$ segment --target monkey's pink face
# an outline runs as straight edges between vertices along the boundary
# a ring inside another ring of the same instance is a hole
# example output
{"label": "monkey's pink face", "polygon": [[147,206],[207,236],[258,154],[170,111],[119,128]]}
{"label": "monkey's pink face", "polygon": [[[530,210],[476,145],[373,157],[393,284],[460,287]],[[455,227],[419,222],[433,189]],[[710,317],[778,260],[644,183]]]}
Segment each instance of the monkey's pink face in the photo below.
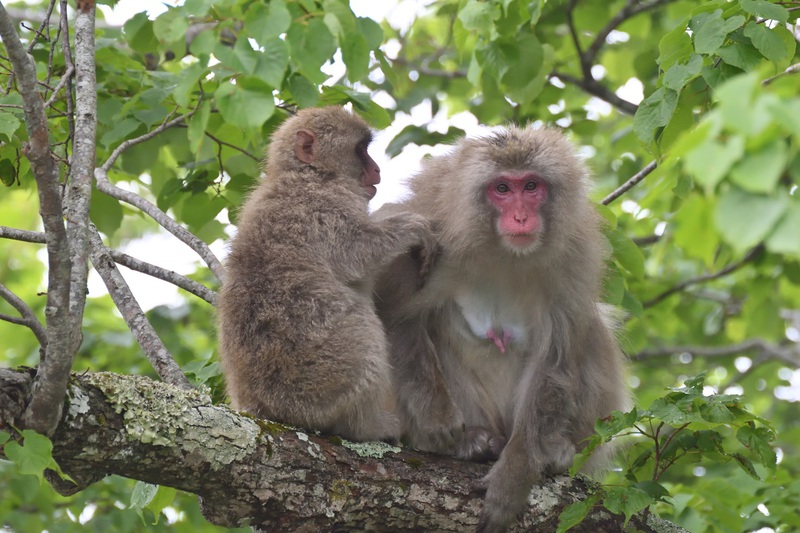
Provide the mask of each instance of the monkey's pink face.
{"label": "monkey's pink face", "polygon": [[363,170],[361,178],[361,185],[367,195],[370,199],[374,197],[377,191],[375,186],[380,183],[380,169],[376,162],[369,156],[366,146],[358,146],[356,149],[358,157],[362,164]]}
{"label": "monkey's pink face", "polygon": [[540,208],[547,197],[547,187],[543,180],[532,172],[517,174],[501,174],[490,182],[486,190],[487,198],[498,211],[499,216],[496,221],[496,231],[506,246],[514,251],[524,253],[537,248],[539,235],[542,228]]}

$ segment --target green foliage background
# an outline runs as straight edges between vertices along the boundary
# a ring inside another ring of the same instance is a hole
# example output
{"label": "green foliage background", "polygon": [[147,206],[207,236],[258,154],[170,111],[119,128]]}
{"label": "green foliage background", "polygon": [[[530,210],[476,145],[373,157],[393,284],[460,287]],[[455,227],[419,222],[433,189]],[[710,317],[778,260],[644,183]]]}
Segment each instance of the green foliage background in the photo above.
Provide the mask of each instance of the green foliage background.
{"label": "green foliage background", "polygon": [[[777,432],[778,468],[757,482],[733,463],[678,462],[661,481],[672,496],[655,510],[693,531],[800,530],[800,429],[797,402],[800,398],[800,79],[797,69],[798,2],[735,1],[435,0],[406,29],[356,16],[343,0],[188,0],[153,19],[141,12],[122,26],[97,30],[98,161],[102,162],[125,140],[144,134],[173,117],[186,116],[185,123],[123,153],[109,177],[151,200],[207,243],[226,238],[223,210],[233,222],[244,195],[258,176],[265,140],[290,108],[349,103],[378,129],[388,127],[397,115],[425,105],[433,115],[470,112],[484,125],[537,122],[564,127],[588,156],[598,201],[655,159],[659,165],[644,181],[601,210],[608,222],[609,252],[605,299],[627,311],[622,344],[631,358],[631,382],[640,405],[646,406],[688,377],[707,371],[706,386],[744,394],[750,410],[770,421]],[[202,521],[194,497],[110,478],[73,497],[63,499],[33,475],[23,475],[0,462],[0,522],[15,531],[142,530],[202,531],[215,529]],[[27,135],[4,49],[0,52],[0,221],[0,225],[39,230],[35,184],[22,150]],[[175,357],[197,380],[218,387],[212,307],[190,295],[179,308],[156,308],[147,313]],[[108,297],[89,297],[83,341],[74,369],[153,373]],[[0,243],[0,279],[43,317],[43,256],[36,245],[3,239]],[[96,192],[92,200],[92,219],[114,248],[155,231],[158,226],[134,208]],[[30,331],[0,321],[3,365],[36,365],[39,347]],[[60,50],[41,38],[32,51],[41,79],[52,89],[66,70]],[[424,125],[405,128],[389,146],[391,156],[408,144],[431,145],[458,137],[461,130],[430,131]],[[62,91],[49,113],[53,148],[60,158],[70,155],[69,125]],[[644,99],[637,108],[614,93],[633,78],[642,83]],[[344,62],[346,74],[332,80],[320,67],[333,60]],[[84,525],[76,521],[88,505],[95,513]],[[382,108],[372,98],[379,92],[392,104]],[[209,283],[211,275],[202,268],[193,277]],[[15,314],[12,307],[0,300],[0,313]],[[169,506],[169,523],[159,512]]]}

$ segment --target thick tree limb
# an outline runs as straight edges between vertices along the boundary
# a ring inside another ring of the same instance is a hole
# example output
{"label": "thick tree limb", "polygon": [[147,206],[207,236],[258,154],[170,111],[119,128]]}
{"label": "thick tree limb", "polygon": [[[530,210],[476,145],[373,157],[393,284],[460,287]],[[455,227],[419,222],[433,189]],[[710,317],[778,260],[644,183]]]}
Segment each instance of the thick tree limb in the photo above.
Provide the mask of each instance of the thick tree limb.
{"label": "thick tree limb", "polygon": [[22,421],[24,426],[46,434],[51,434],[60,417],[63,399],[70,369],[81,338],[80,331],[71,315],[70,300],[71,259],[67,232],[62,219],[62,202],[57,165],[51,156],[49,140],[49,131],[42,98],[37,84],[36,69],[33,60],[21,43],[13,24],[4,6],[0,3],[0,33],[16,76],[23,102],[26,128],[29,140],[24,152],[30,163],[37,185],[40,204],[39,208],[47,238],[48,266],[48,285],[46,315],[47,346],[33,386],[31,400]]}
{"label": "thick tree limb", "polygon": [[[55,460],[79,485],[56,484],[63,493],[75,492],[111,473],[179,489],[201,495],[204,514],[213,523],[225,526],[249,524],[266,531],[471,531],[477,523],[482,497],[469,489],[487,471],[488,465],[459,461],[379,444],[358,445],[311,434],[239,414],[223,406],[214,406],[202,392],[181,390],[140,376],[124,376],[104,373],[73,376],[65,417],[53,438]],[[559,476],[534,489],[529,510],[511,531],[553,531],[561,508],[586,495],[590,481]],[[31,381],[25,372],[0,370],[0,429],[8,429],[21,408],[20,401]],[[575,531],[598,532],[622,531],[623,518],[594,508],[586,522]],[[667,531],[665,522],[640,516],[633,517],[631,527],[646,532]],[[680,531],[671,525],[669,531]]]}
{"label": "thick tree limb", "polygon": [[105,284],[112,299],[122,315],[138,343],[148,358],[156,372],[165,382],[186,389],[192,388],[189,382],[173,358],[148,320],[123,277],[117,268],[114,260],[102,241],[100,236],[95,227],[90,225],[90,257],[95,270],[99,273]]}

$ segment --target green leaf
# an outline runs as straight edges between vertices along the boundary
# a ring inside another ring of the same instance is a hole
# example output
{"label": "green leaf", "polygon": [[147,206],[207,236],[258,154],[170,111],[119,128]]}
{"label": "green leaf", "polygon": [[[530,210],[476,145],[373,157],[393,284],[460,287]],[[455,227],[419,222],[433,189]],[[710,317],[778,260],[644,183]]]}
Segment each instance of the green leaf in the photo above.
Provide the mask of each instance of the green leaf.
{"label": "green leaf", "polygon": [[292,20],[291,14],[283,0],[271,0],[267,5],[257,2],[252,4],[245,15],[245,34],[254,39],[262,46],[271,41],[280,37],[280,35],[286,33],[290,27]]}
{"label": "green leaf", "polygon": [[157,52],[159,44],[153,30],[153,22],[149,20],[146,13],[141,12],[135,15],[124,23],[123,32],[130,47],[141,54],[152,53]]}
{"label": "green leaf", "polygon": [[555,533],[563,533],[583,522],[591,509],[599,500],[603,494],[601,490],[587,496],[585,500],[575,502],[565,507],[559,516],[559,522]]}
{"label": "green leaf", "polygon": [[644,143],[648,144],[654,140],[658,128],[666,126],[669,122],[675,110],[678,99],[678,92],[664,87],[658,89],[649,96],[639,105],[634,118],[634,131],[639,139]]}
{"label": "green leaf", "polygon": [[800,256],[800,239],[798,236],[798,228],[800,228],[800,204],[794,202],[789,207],[785,215],[776,226],[774,231],[768,238],[766,242],[766,246],[769,251],[780,254]]}
{"label": "green leaf", "polygon": [[264,50],[259,55],[253,74],[262,80],[272,87],[277,89],[281,87],[283,83],[289,63],[289,52],[288,47],[282,39],[277,38],[268,40],[264,45]]}
{"label": "green leaf", "polygon": [[438,144],[448,144],[464,136],[464,130],[451,126],[448,129],[445,133],[431,132],[424,127],[413,125],[409,125],[404,128],[391,140],[387,147],[386,152],[392,158],[400,154],[405,146],[412,143],[418,146],[434,146]]}
{"label": "green leaf", "polygon": [[738,429],[736,436],[738,440],[758,457],[762,465],[774,471],[777,463],[777,456],[775,451],[771,444],[775,437],[774,433],[767,428],[763,427],[756,427],[752,422]]}
{"label": "green leaf", "polygon": [[123,219],[123,209],[118,200],[110,197],[94,189],[92,193],[90,201],[90,218],[100,231],[109,236],[113,235],[120,227]]}
{"label": "green leaf", "polygon": [[632,274],[635,279],[643,279],[644,275],[644,257],[638,246],[621,229],[617,228],[608,233],[608,237],[613,249],[614,257],[625,270]]}
{"label": "green leaf", "polygon": [[721,195],[715,218],[716,225],[725,240],[738,252],[743,252],[762,241],[773,229],[788,208],[788,200],[784,197],[771,197],[749,194],[737,188],[733,188]]}
{"label": "green leaf", "polygon": [[153,34],[163,43],[171,43],[183,41],[189,27],[189,21],[182,9],[178,8],[169,8],[168,10],[157,17],[153,24]]}
{"label": "green leaf", "polygon": [[715,259],[720,238],[714,224],[714,201],[700,194],[692,194],[686,198],[679,211],[675,214],[673,234],[675,245],[690,257],[701,259],[707,267],[711,267]]}
{"label": "green leaf", "polygon": [[295,103],[301,108],[313,107],[318,104],[320,95],[318,87],[300,74],[295,73],[291,75],[288,81],[289,90]]}
{"label": "green leaf", "polygon": [[102,145],[107,148],[124,140],[140,127],[141,123],[137,120],[133,118],[127,118],[118,122],[109,130],[104,133],[100,139]]}
{"label": "green leaf", "polygon": [[8,432],[0,430],[0,446],[6,445],[4,444],[9,441],[11,436]]}
{"label": "green leaf", "polygon": [[[720,48],[717,53],[727,65],[731,65],[745,71],[749,71],[755,69],[763,60],[762,54],[753,46],[749,43],[742,42],[738,42]],[[723,70],[721,66],[716,68],[709,66],[708,69],[714,72],[724,74]]]}
{"label": "green leaf", "polygon": [[352,83],[360,80],[368,74],[369,70],[370,50],[366,40],[362,34],[358,33],[351,33],[345,36],[341,49],[342,53],[342,58],[347,68],[347,77]]}
{"label": "green leaf", "polygon": [[0,134],[6,138],[6,142],[12,142],[12,138],[19,127],[20,127],[21,123],[16,116],[11,113],[0,111]]}
{"label": "green leaf", "polygon": [[649,480],[645,480],[636,483],[634,486],[646,493],[655,501],[663,501],[665,498],[670,496],[669,491],[662,485],[655,481]]}
{"label": "green leaf", "polygon": [[685,168],[697,182],[703,185],[710,191],[725,177],[732,166],[743,157],[745,149],[745,141],[742,135],[732,135],[723,143],[711,138],[699,145],[693,150],[686,154],[684,161]]}
{"label": "green leaf", "polygon": [[675,64],[689,58],[693,51],[691,38],[686,31],[686,22],[678,23],[674,29],[663,36],[659,43],[659,53],[658,64],[662,70],[667,71]]}
{"label": "green leaf", "polygon": [[646,492],[636,486],[630,486],[628,487],[612,487],[607,489],[607,493],[603,501],[604,506],[610,511],[615,514],[625,514],[625,525],[633,515],[646,508],[656,500]]}
{"label": "green leaf", "polygon": [[749,38],[758,51],[765,57],[774,63],[778,63],[782,62],[789,52],[783,40],[773,31],[761,24],[751,21],[746,26],[744,30],[744,35]]}
{"label": "green leaf", "polygon": [[741,468],[745,472],[754,479],[760,481],[762,479],[758,473],[755,469],[753,464],[748,458],[743,455],[739,453],[732,453],[731,456]]}
{"label": "green leaf", "polygon": [[287,33],[287,41],[289,45],[292,59],[298,66],[301,73],[314,83],[319,84],[327,79],[327,75],[321,72],[320,67],[336,52],[336,43],[333,36],[323,21],[318,18],[313,18],[306,24],[298,23],[292,25]]}
{"label": "green leaf", "polygon": [[770,193],[774,191],[782,174],[783,174],[788,163],[789,151],[786,142],[781,139],[777,139],[755,152],[750,154],[735,165],[731,172],[731,180],[745,190],[757,193]]}
{"label": "green leaf", "polygon": [[745,18],[739,15],[726,19],[722,19],[722,10],[718,9],[712,13],[704,13],[693,18],[690,23],[690,27],[694,33],[694,45],[696,53],[705,54],[711,54],[717,51],[723,44],[728,34],[741,26],[745,23]]}
{"label": "green leaf", "polygon": [[743,10],[753,15],[766,19],[775,20],[783,25],[788,21],[789,11],[784,7],[766,0],[740,0],[740,4]]}
{"label": "green leaf", "polygon": [[135,510],[145,524],[146,523],[143,511],[153,499],[156,495],[158,491],[158,485],[149,484],[141,481],[137,481],[134,486],[132,493],[131,492],[130,508]]}
{"label": "green leaf", "polygon": [[703,65],[703,61],[701,56],[697,54],[692,54],[689,60],[686,64],[676,63],[664,74],[663,81],[664,86],[675,91],[680,91],[688,82],[697,77],[700,73]]}
{"label": "green leaf", "polygon": [[237,126],[248,129],[258,129],[274,114],[275,104],[272,89],[257,79],[239,78],[236,85],[228,83],[222,84],[215,93],[215,98],[220,112],[225,120]]}
{"label": "green leaf", "polygon": [[366,17],[358,17],[356,20],[356,31],[364,37],[370,50],[377,50],[383,42],[384,36],[383,30],[378,23],[371,19]]}
{"label": "green leaf", "polygon": [[155,495],[147,505],[147,508],[151,510],[155,517],[154,521],[154,525],[158,524],[162,512],[166,507],[171,505],[173,502],[177,493],[177,490],[171,487],[162,486],[158,486],[158,489]]}
{"label": "green leaf", "polygon": [[188,120],[188,125],[187,133],[191,152],[198,153],[201,142],[205,139],[205,132],[211,113],[211,107],[209,102],[203,102],[195,114]]}
{"label": "green leaf", "polygon": [[52,455],[52,443],[47,437],[35,432],[31,430],[22,430],[23,441],[22,445],[15,441],[8,442],[5,446],[4,450],[6,457],[15,464],[19,473],[29,475],[34,475],[41,481],[43,478],[44,469],[51,468],[54,463]]}
{"label": "green leaf", "polygon": [[718,402],[711,401],[707,404],[701,406],[699,411],[702,418],[707,421],[715,423],[727,423],[734,420],[734,416],[726,406]]}
{"label": "green leaf", "polygon": [[489,34],[493,27],[495,21],[500,15],[494,3],[474,0],[469,0],[465,6],[458,12],[458,18],[461,22],[465,30],[478,32],[480,34]]}

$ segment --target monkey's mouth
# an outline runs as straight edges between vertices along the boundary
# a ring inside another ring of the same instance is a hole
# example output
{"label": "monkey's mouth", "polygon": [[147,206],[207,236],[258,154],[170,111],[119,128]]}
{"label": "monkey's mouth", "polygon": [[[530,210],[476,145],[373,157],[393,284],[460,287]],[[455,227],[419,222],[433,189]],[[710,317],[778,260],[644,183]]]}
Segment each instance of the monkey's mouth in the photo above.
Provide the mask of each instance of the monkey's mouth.
{"label": "monkey's mouth", "polygon": [[521,248],[526,247],[534,243],[537,239],[536,234],[508,234],[503,237],[506,243],[512,246]]}
{"label": "monkey's mouth", "polygon": [[375,196],[377,192],[377,188],[373,185],[364,185],[362,187],[365,192],[366,196],[370,199],[371,199]]}

